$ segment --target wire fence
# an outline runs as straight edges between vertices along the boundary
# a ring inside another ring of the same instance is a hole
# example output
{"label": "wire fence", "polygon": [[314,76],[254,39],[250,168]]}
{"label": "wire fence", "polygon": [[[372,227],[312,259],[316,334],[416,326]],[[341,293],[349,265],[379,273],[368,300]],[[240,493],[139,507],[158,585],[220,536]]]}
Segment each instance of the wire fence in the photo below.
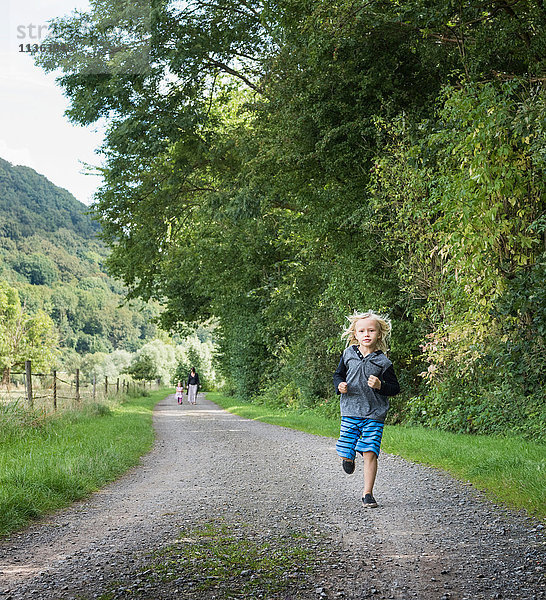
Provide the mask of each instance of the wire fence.
{"label": "wire fence", "polygon": [[0,386],[0,403],[23,403],[30,408],[41,408],[47,411],[56,411],[62,408],[71,408],[85,402],[100,402],[112,397],[144,390],[155,389],[159,386],[158,381],[135,381],[129,376],[120,376],[113,380],[106,377],[100,381],[94,376],[90,379],[81,376],[79,369],[72,373],[57,371],[46,373],[33,372],[31,361],[25,361],[25,372],[11,372],[8,378]]}

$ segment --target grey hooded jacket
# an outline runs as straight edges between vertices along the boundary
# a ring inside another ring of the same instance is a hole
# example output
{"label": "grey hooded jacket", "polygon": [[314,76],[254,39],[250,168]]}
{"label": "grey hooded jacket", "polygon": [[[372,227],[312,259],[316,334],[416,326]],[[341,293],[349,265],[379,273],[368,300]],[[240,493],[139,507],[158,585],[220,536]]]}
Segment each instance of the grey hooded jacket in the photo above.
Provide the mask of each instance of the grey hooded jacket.
{"label": "grey hooded jacket", "polygon": [[[338,387],[339,383],[347,382],[348,392],[340,397],[341,416],[367,418],[384,422],[389,408],[388,396],[394,396],[400,392],[400,387],[392,363],[381,350],[376,351],[364,356],[360,352],[357,345],[345,348],[333,378],[336,394],[340,394]],[[381,382],[381,389],[377,390],[369,387],[367,382],[370,375],[378,377]]]}

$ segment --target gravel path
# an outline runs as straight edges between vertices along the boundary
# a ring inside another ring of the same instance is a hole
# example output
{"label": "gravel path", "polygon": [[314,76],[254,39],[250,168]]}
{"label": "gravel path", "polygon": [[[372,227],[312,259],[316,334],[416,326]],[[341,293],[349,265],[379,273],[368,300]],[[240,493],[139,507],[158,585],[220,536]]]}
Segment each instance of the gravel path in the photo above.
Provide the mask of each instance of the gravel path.
{"label": "gravel path", "polygon": [[[308,587],[294,586],[294,594],[283,597],[372,599],[471,600],[498,598],[520,600],[545,600],[544,561],[546,541],[542,524],[526,516],[495,506],[470,487],[438,471],[382,453],[375,491],[380,507],[372,510],[361,508],[361,463],[352,477],[344,474],[334,448],[335,440],[248,420],[227,413],[200,396],[197,406],[177,405],[172,395],[157,404],[155,415],[157,438],[153,451],[143,458],[141,465],[87,500],[56,514],[0,543],[0,600],[40,599],[55,600],[100,598],[121,577],[130,582],[135,572],[145,564],[149,553],[175,540],[181,529],[219,518],[230,524],[249,524],[266,539],[294,527],[313,535],[321,549],[321,563]],[[162,597],[185,598],[165,592]],[[160,594],[139,597],[156,599]]]}

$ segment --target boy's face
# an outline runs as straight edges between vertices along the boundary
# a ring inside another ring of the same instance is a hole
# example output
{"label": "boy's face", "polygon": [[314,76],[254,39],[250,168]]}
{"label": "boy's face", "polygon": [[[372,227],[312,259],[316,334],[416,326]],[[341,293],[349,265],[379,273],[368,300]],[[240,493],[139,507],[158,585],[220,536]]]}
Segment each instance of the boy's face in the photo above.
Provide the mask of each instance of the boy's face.
{"label": "boy's face", "polygon": [[379,327],[376,321],[370,317],[365,319],[361,319],[355,323],[355,336],[360,346],[370,352],[374,351],[376,347],[379,335]]}

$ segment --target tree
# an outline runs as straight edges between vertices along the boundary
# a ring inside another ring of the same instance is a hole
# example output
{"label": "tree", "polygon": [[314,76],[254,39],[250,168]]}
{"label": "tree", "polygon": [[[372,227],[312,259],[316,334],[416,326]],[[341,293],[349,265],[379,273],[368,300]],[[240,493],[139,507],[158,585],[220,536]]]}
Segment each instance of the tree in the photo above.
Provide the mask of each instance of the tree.
{"label": "tree", "polygon": [[148,381],[158,379],[165,384],[170,382],[176,366],[175,346],[156,339],[144,345],[141,349],[137,351],[127,371],[131,375],[136,379]]}
{"label": "tree", "polygon": [[51,260],[41,253],[37,253],[26,256],[20,256],[13,267],[16,271],[25,276],[32,285],[51,285],[58,277],[58,272]]}
{"label": "tree", "polygon": [[16,365],[24,365],[25,361],[32,360],[35,369],[49,370],[53,365],[57,354],[57,334],[53,322],[50,317],[40,310],[34,315],[27,314],[21,305],[17,291],[4,281],[0,281],[0,364],[3,374],[3,383],[9,383],[11,368]]}
{"label": "tree", "polygon": [[117,350],[109,354],[101,353],[90,354],[86,356],[82,365],[82,369],[88,377],[94,376],[99,380],[103,380],[107,376],[111,381],[117,378],[122,374],[127,372],[134,358],[132,354],[124,350]]}

